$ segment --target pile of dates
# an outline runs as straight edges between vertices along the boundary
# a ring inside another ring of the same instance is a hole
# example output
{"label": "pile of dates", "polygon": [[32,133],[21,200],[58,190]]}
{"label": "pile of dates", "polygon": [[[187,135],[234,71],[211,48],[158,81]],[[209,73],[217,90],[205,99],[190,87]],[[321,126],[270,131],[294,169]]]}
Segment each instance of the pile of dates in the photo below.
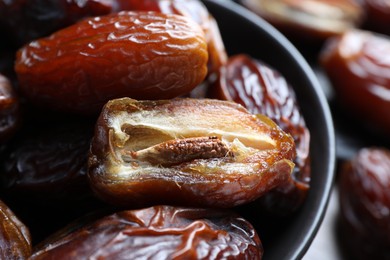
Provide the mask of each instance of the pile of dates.
{"label": "pile of dates", "polygon": [[342,0],[336,1],[314,0],[295,1],[283,0],[240,0],[241,4],[252,10],[274,25],[288,36],[300,49],[321,77],[325,90],[328,86],[328,97],[333,113],[336,129],[338,166],[337,185],[339,209],[338,224],[336,230],[340,248],[346,259],[390,259],[390,142],[389,138],[390,126],[390,3],[385,0]]}
{"label": "pile of dates", "polygon": [[1,259],[67,259],[77,257],[124,259],[152,258],[165,259],[221,259],[230,258],[261,259],[265,251],[257,227],[246,219],[245,206],[255,208],[260,216],[289,217],[301,207],[310,189],[310,133],[301,114],[293,89],[280,73],[263,62],[245,54],[228,55],[216,21],[202,2],[195,0],[130,0],[44,1],[0,0],[0,31],[4,38],[0,46],[0,211],[2,219],[0,242]]}

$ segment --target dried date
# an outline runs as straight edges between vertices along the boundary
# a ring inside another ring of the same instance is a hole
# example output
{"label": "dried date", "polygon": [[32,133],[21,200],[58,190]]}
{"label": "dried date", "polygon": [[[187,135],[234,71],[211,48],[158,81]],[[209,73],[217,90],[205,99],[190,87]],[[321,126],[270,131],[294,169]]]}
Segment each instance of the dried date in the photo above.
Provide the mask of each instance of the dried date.
{"label": "dried date", "polygon": [[[44,203],[50,201],[55,203],[68,201],[79,202],[92,195],[89,186],[87,178],[87,159],[90,143],[93,133],[93,123],[80,123],[62,119],[61,122],[52,121],[53,125],[31,127],[26,123],[21,131],[15,139],[9,145],[3,158],[4,162],[1,166],[1,186],[2,192],[12,199],[18,199],[35,203]],[[41,124],[41,122],[34,121],[34,123]]]}
{"label": "dried date", "polygon": [[206,39],[208,46],[209,59],[208,64],[208,70],[209,74],[216,72],[227,60],[227,56],[222,38],[221,37],[217,22],[214,18],[208,11],[205,5],[201,1],[195,0],[146,0],[142,1],[136,0],[118,0],[120,8],[126,10],[149,11],[156,11],[171,14],[177,14],[187,16],[197,22],[202,28],[204,30]]}
{"label": "dried date", "polygon": [[147,259],[261,259],[263,254],[262,244],[251,224],[244,219],[230,212],[204,209],[184,208],[177,208],[169,206],[158,206],[144,209],[120,212],[104,217],[77,230],[69,233],[65,230],[63,235],[56,235],[54,239],[48,240],[46,246],[42,247],[32,255],[31,259],[67,259],[76,256],[80,258],[89,257],[100,259],[136,259],[140,258]]}
{"label": "dried date", "polygon": [[31,0],[27,1],[23,0],[0,0],[0,30],[10,45],[16,46],[20,46],[31,41],[48,35],[60,29],[70,25],[83,18],[93,16],[104,15],[114,11],[116,4],[114,0],[85,0],[81,1],[77,0]]}
{"label": "dried date", "polygon": [[127,98],[108,101],[99,118],[92,143],[89,164],[89,174],[91,185],[99,196],[111,203],[131,207],[164,204],[177,204],[189,206],[231,207],[249,202],[263,195],[271,189],[289,181],[294,165],[291,161],[295,156],[295,146],[292,137],[284,132],[270,119],[262,115],[254,116],[241,106],[232,102],[207,99],[181,99],[150,101],[138,101]]}
{"label": "dried date", "polygon": [[198,24],[190,19],[180,15],[166,14],[155,12],[121,12],[115,14],[87,19],[54,33],[50,37],[37,40],[25,46],[18,51],[15,68],[17,73],[22,93],[34,103],[39,105],[61,110],[87,114],[98,113],[102,107],[108,100],[125,96],[140,99],[149,99],[172,98],[187,93],[203,81],[207,73],[207,61],[208,57],[207,46],[203,31]]}
{"label": "dried date", "polygon": [[378,133],[386,134],[390,132],[390,103],[389,99],[390,79],[390,62],[386,55],[390,52],[390,39],[368,31],[356,30],[352,30],[336,38],[325,45],[321,55],[321,64],[329,78],[337,98],[340,107],[363,126]]}
{"label": "dried date", "polygon": [[287,215],[296,210],[302,204],[306,197],[310,184],[311,169],[310,168],[310,134],[295,97],[295,92],[280,73],[260,61],[243,54],[239,54],[230,57],[226,65],[220,68],[218,79],[210,94],[212,96],[219,99],[233,101],[244,106],[251,114],[263,114],[270,118],[275,122],[286,132],[293,136],[296,147],[297,155],[294,159],[295,166],[292,177],[288,183],[281,185],[261,198],[258,202],[270,213],[281,215]]}
{"label": "dried date", "polygon": [[390,206],[390,152],[387,148],[372,147],[370,148],[362,148],[351,160],[344,163],[340,171],[339,192],[341,223],[340,227],[345,238],[342,241],[351,259],[390,259],[390,216],[389,212]]}
{"label": "dried date", "polygon": [[32,253],[32,246],[30,234],[28,228],[24,225],[7,205],[2,201],[0,201],[0,249],[0,259],[27,259]]}

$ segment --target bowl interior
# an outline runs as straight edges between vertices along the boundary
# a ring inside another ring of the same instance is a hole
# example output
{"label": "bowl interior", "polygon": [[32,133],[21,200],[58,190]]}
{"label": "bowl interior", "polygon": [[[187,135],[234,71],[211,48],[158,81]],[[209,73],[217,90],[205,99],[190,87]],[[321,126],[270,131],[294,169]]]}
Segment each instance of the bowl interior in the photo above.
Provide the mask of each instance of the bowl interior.
{"label": "bowl interior", "polygon": [[[316,234],[325,213],[330,194],[335,172],[335,141],[333,124],[329,107],[322,89],[316,77],[304,58],[284,36],[258,16],[232,1],[220,0],[204,0],[205,4],[218,23],[228,54],[246,53],[267,63],[281,73],[293,87],[296,93],[299,105],[311,135],[310,153],[312,170],[311,177],[311,188],[303,206],[294,216],[287,219],[276,219],[267,223],[252,223],[256,226],[264,225],[275,227],[275,231],[263,236],[259,231],[264,247],[264,259],[295,259],[303,257]],[[281,221],[285,223],[277,223]]]}

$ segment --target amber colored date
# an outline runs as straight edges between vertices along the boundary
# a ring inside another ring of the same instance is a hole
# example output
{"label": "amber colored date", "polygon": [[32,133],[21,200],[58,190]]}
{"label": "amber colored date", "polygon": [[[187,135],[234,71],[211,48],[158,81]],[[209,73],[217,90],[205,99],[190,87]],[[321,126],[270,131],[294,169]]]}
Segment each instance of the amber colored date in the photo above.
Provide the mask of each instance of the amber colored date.
{"label": "amber colored date", "polygon": [[329,42],[322,51],[320,61],[330,80],[341,108],[367,128],[384,134],[390,133],[390,103],[389,99],[390,87],[390,60],[387,58],[390,53],[390,39],[368,31],[356,30],[352,30]]}
{"label": "amber colored date", "polygon": [[0,74],[0,144],[4,143],[7,140],[14,135],[20,124],[21,119],[20,106],[20,101],[12,87],[10,81],[4,76]]}
{"label": "amber colored date", "polygon": [[208,46],[209,59],[208,64],[208,70],[209,74],[217,71],[219,67],[226,63],[227,57],[223,41],[221,37],[218,25],[213,16],[209,12],[206,7],[201,1],[197,0],[146,0],[142,1],[136,0],[118,0],[120,8],[126,10],[149,11],[156,11],[171,14],[177,14],[187,16],[197,22],[202,28],[204,30],[206,39]]}
{"label": "amber colored date", "polygon": [[311,172],[310,165],[310,134],[295,97],[295,92],[280,73],[260,61],[243,54],[239,54],[230,57],[225,66],[221,67],[218,78],[211,94],[214,97],[219,99],[233,101],[244,106],[250,113],[266,115],[279,125],[285,131],[293,136],[296,147],[297,155],[294,159],[295,166],[291,181],[278,187],[261,198],[259,202],[270,212],[280,215],[286,215],[296,210],[302,204],[306,197],[309,188]]}
{"label": "amber colored date", "polygon": [[241,106],[232,102],[207,99],[181,99],[150,101],[138,101],[126,98],[109,101],[103,109],[98,121],[91,147],[89,162],[89,177],[93,188],[99,196],[111,203],[130,207],[163,204],[176,204],[190,206],[232,207],[249,202],[263,195],[271,189],[289,181],[294,165],[291,161],[295,156],[295,147],[292,137],[284,132],[266,116],[254,116]]}
{"label": "amber colored date", "polygon": [[203,81],[207,73],[207,61],[208,57],[207,46],[203,32],[199,25],[190,19],[180,15],[166,14],[155,12],[121,12],[115,14],[87,19],[54,33],[50,37],[37,40],[25,46],[18,51],[15,68],[17,73],[22,93],[34,103],[38,105],[66,111],[77,112],[86,114],[97,113],[108,100],[125,96],[140,99],[151,99],[172,98],[187,93]]}
{"label": "amber colored date", "polygon": [[30,234],[28,228],[23,224],[6,204],[2,201],[0,201],[0,249],[0,259],[26,259],[31,256],[32,250],[32,246]]}
{"label": "amber colored date", "polygon": [[28,42],[48,35],[60,29],[70,25],[83,18],[107,14],[115,10],[115,0],[86,0],[82,1],[76,0],[31,0],[27,1],[23,0],[0,0],[0,31],[5,40],[16,47],[24,44]]}
{"label": "amber colored date", "polygon": [[144,209],[118,212],[100,219],[68,234],[59,235],[53,240],[48,240],[47,244],[38,251],[34,252],[31,259],[69,259],[75,256],[82,258],[93,257],[97,259],[136,259],[140,258],[147,259],[261,259],[263,254],[262,244],[252,225],[244,219],[230,212],[203,209],[187,208],[179,208],[168,206],[157,206]]}
{"label": "amber colored date", "polygon": [[339,190],[339,196],[341,211],[341,223],[340,227],[345,238],[343,242],[351,259],[390,259],[390,217],[389,213],[390,205],[390,152],[387,148],[372,147],[359,150],[355,156],[349,161],[343,164],[340,171]]}

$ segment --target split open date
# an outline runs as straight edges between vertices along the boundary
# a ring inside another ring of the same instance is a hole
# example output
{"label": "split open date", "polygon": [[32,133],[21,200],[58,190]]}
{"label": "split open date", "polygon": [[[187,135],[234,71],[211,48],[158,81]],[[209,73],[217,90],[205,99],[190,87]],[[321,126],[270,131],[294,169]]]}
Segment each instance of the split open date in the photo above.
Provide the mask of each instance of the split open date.
{"label": "split open date", "polygon": [[168,203],[188,206],[231,207],[252,201],[279,185],[289,181],[294,165],[292,161],[296,154],[294,142],[291,136],[282,131],[273,121],[262,115],[255,116],[236,103],[218,100],[204,99],[179,99],[152,101],[139,101],[127,98],[110,100],[104,107],[98,120],[94,137],[92,141],[89,162],[89,176],[93,188],[99,196],[111,203],[131,207]]}

